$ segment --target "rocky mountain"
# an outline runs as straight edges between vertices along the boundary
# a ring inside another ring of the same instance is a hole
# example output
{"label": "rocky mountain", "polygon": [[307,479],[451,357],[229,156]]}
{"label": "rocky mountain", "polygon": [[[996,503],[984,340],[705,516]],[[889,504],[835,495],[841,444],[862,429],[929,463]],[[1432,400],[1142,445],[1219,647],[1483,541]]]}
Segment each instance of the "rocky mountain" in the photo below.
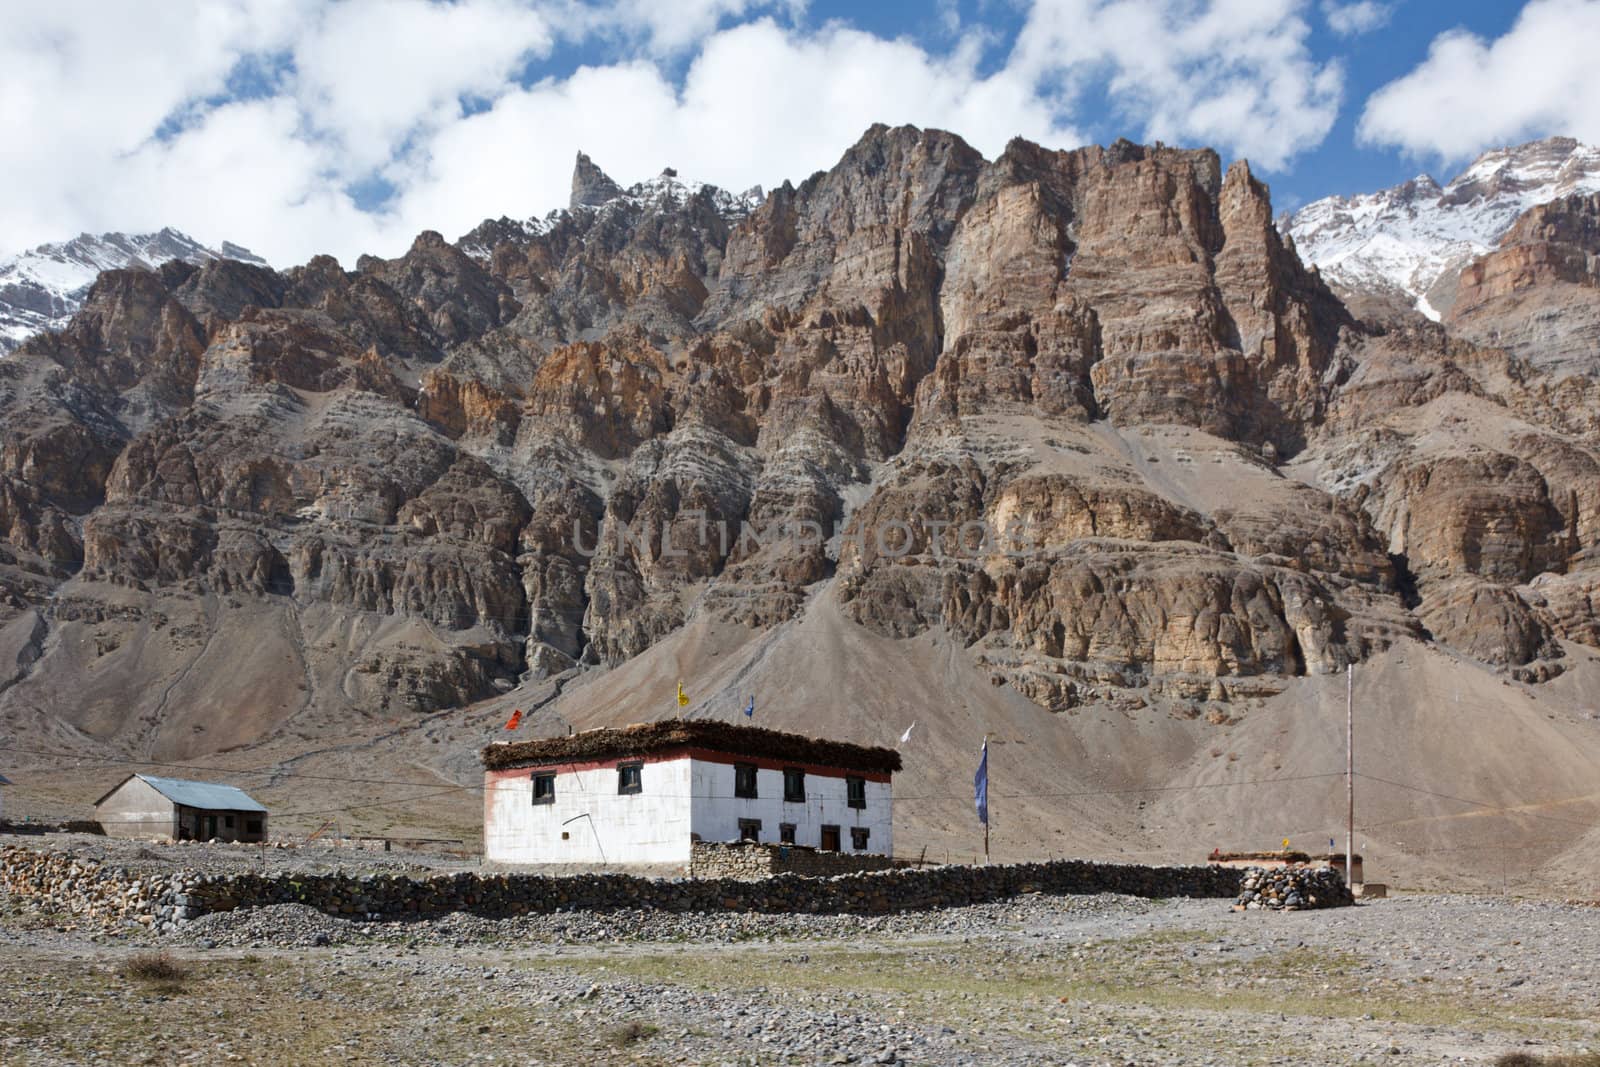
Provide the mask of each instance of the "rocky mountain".
{"label": "rocky mountain", "polygon": [[153,269],[173,259],[197,264],[224,257],[263,266],[265,262],[241,247],[225,241],[220,248],[208,248],[170,227],[156,233],[137,235],[119,233],[83,234],[66,242],[42,245],[18,255],[0,259],[0,356],[36,333],[63,328],[80,307],[91,284],[102,271],[133,268]]}
{"label": "rocky mountain", "polygon": [[1454,280],[1466,263],[1492,250],[1521,215],[1530,208],[1575,194],[1600,192],[1600,148],[1558,137],[1485,153],[1443,188],[1427,174],[1380,192],[1320,199],[1279,220],[1280,230],[1291,236],[1304,262],[1317,266],[1325,279],[1342,290],[1398,298],[1437,322],[1454,300]]}
{"label": "rocky mountain", "polygon": [[[948,132],[874,126],[829,169],[765,194],[730,195],[671,174],[625,191],[580,155],[569,208],[535,221],[489,220],[456,242],[426,232],[398,259],[316,260],[284,272],[230,258],[102,273],[65,329],[28,340],[0,365],[0,736],[93,755],[183,760],[245,747],[300,768],[317,751],[340,773],[374,759],[470,783],[475,749],[514,703],[543,730],[677,713],[663,695],[687,677],[698,714],[734,714],[758,691],[765,722],[887,743],[916,718],[930,739],[907,770],[910,794],[971,776],[963,745],[990,730],[1010,744],[1018,852],[1060,828],[1051,790],[1082,789],[1098,819],[1073,832],[1082,847],[1184,846],[1219,817],[1204,807],[1118,803],[1126,788],[1210,788],[1237,775],[1323,777],[1342,732],[1345,666],[1373,672],[1373,774],[1523,804],[1530,773],[1554,796],[1588,790],[1600,744],[1580,705],[1600,677],[1600,393],[1594,359],[1596,198],[1577,196],[1523,214],[1499,248],[1468,265],[1447,323],[1364,318],[1281,238],[1264,184],[1210,151],[1117,144],[1057,152],[1018,139],[991,161]],[[1298,794],[1237,822],[1272,839],[1336,806]],[[911,836],[954,824],[925,806]],[[1410,818],[1414,797],[1397,791],[1385,812]]]}

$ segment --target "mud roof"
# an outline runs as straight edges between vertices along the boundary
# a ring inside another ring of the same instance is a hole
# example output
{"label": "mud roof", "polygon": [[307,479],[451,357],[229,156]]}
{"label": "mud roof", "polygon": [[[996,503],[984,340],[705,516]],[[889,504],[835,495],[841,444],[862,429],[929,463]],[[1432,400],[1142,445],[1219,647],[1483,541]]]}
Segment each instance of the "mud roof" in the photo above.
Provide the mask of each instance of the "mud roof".
{"label": "mud roof", "polygon": [[700,748],[731,755],[740,755],[873,773],[892,773],[901,769],[901,756],[894,749],[858,745],[714,720],[668,720],[622,727],[596,729],[568,736],[489,745],[482,752],[483,766],[489,770],[567,762],[623,758],[685,748]]}

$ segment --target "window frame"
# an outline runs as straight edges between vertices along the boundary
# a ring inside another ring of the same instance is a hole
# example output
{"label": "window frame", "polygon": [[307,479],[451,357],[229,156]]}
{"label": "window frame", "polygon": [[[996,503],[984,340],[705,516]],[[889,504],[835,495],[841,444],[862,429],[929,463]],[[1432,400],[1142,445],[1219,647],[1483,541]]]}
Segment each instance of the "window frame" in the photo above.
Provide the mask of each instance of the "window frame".
{"label": "window frame", "polygon": [[762,827],[762,820],[758,819],[738,818],[739,839],[740,843],[760,843],[760,835]]}
{"label": "window frame", "polygon": [[[745,763],[734,763],[734,798],[739,799],[759,799],[758,776],[759,769],[755,764]],[[748,777],[748,784],[741,780]]]}
{"label": "window frame", "polygon": [[847,806],[852,809],[863,810],[867,807],[866,794],[866,778],[852,776],[846,778],[847,792]]}
{"label": "window frame", "polygon": [[852,844],[852,851],[867,851],[870,847],[870,827],[855,826],[850,828]]}
{"label": "window frame", "polygon": [[783,791],[783,803],[806,803],[805,774],[805,769],[797,767],[786,767],[783,771],[784,778]]}
{"label": "window frame", "polygon": [[797,844],[796,836],[797,832],[797,824],[790,822],[780,823],[779,831],[780,837],[779,844],[792,845]]}
{"label": "window frame", "polygon": [[[618,776],[617,795],[637,795],[642,794],[642,769],[644,765],[642,761],[634,761],[617,765]],[[631,773],[631,782],[628,780]]]}
{"label": "window frame", "polygon": [[530,773],[530,779],[532,795],[532,805],[551,805],[555,803],[556,793],[556,773],[548,771],[536,771]]}

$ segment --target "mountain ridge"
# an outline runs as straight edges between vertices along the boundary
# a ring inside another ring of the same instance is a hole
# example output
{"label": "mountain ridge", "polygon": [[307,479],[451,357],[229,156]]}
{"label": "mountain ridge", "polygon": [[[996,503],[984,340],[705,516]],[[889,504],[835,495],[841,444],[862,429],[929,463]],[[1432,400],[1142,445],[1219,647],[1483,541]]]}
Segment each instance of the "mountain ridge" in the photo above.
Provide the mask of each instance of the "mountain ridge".
{"label": "mountain ridge", "polygon": [[218,248],[209,248],[169,226],[151,234],[109,232],[96,235],[85,233],[66,241],[41,245],[10,257],[0,258],[0,357],[36,333],[63,328],[80,307],[89,287],[103,270],[139,267],[151,270],[173,259],[196,263],[214,259],[234,259],[263,266],[267,263],[245,248],[226,241]]}
{"label": "mountain ridge", "polygon": [[[1595,233],[1584,205],[1525,219],[1512,259],[1473,276],[1470,324],[1364,319],[1296,256],[1251,168],[1211,152],[1119,143],[1060,152],[1017,139],[992,160],[946,131],[876,126],[828,169],[740,209],[671,175],[625,192],[580,158],[573,206],[537,222],[487,221],[455,243],[427,231],[397,258],[363,257],[348,271],[326,256],[284,271],[228,260],[103,273],[66,329],[31,339],[0,364],[0,664],[18,666],[0,690],[0,738],[92,758],[191,761],[230,749],[335,771],[367,756],[454,782],[471,782],[485,730],[522,706],[539,733],[677,714],[666,679],[687,681],[699,714],[734,718],[756,685],[771,724],[844,739],[891,741],[911,718],[938,725],[905,773],[913,793],[958,770],[972,736],[1011,738],[1018,792],[1094,794],[1096,820],[1072,840],[1174,854],[1223,815],[1164,806],[1154,826],[1116,792],[1321,772],[1347,667],[1385,679],[1369,697],[1372,744],[1419,788],[1445,791],[1463,766],[1497,803],[1517,796],[1532,767],[1573,796],[1600,749],[1580,702],[1600,675],[1600,396],[1577,316],[1556,315],[1518,352],[1492,342],[1507,300],[1586,300]],[[1280,835],[1314,817],[1310,800],[1274,793],[1276,807],[1229,807],[1241,835]],[[1436,735],[1447,711],[1427,703],[1452,678],[1473,686],[1468,714],[1491,742]],[[1442,823],[1423,842],[1379,831],[1373,854],[1434,871],[1423,849],[1473,843]],[[1044,801],[1018,806],[1015,852],[1055,840],[1061,812]],[[910,813],[908,842],[955,833],[954,815]],[[1416,815],[1401,794],[1382,801],[1383,819]],[[1532,825],[1513,813],[1479,823],[1509,833]]]}
{"label": "mountain ridge", "polygon": [[1443,188],[1428,174],[1374,193],[1326,197],[1278,218],[1279,229],[1292,237],[1303,259],[1331,282],[1346,289],[1401,296],[1418,311],[1436,322],[1449,308],[1454,277],[1468,262],[1491,251],[1512,225],[1527,209],[1570,195],[1600,191],[1600,149],[1569,138],[1557,137],[1485,152]]}

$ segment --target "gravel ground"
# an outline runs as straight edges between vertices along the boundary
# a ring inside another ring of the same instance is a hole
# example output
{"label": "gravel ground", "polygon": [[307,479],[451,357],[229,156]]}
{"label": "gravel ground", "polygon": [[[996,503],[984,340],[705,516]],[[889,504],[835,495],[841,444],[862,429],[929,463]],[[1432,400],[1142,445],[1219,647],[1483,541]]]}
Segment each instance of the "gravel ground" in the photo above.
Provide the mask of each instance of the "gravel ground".
{"label": "gravel ground", "polygon": [[[417,923],[355,924],[294,905],[205,917],[173,936],[80,929],[0,896],[0,1063],[48,1065],[95,1063],[427,1064],[520,1063],[1159,1065],[1490,1063],[1506,1050],[1569,1051],[1600,1047],[1600,910],[1502,898],[1409,895],[1332,911],[1234,914],[1223,901],[1151,901],[1120,897],[1030,897],[977,907],[885,917],[574,912],[496,921],[461,915]],[[165,948],[192,972],[178,985],[161,989],[117,973],[130,953]]]}

